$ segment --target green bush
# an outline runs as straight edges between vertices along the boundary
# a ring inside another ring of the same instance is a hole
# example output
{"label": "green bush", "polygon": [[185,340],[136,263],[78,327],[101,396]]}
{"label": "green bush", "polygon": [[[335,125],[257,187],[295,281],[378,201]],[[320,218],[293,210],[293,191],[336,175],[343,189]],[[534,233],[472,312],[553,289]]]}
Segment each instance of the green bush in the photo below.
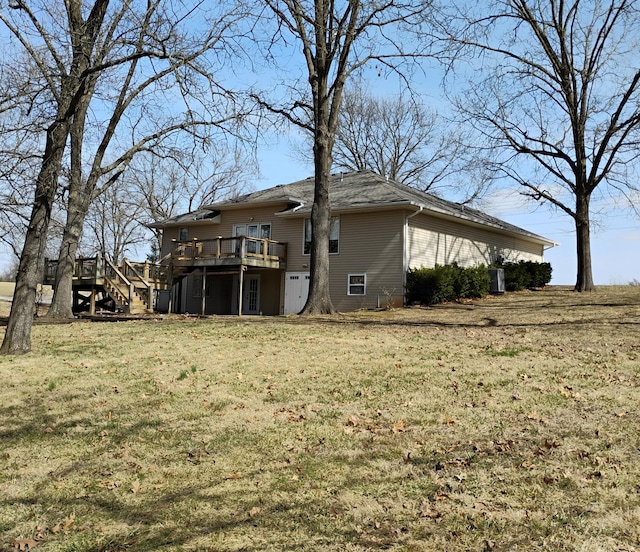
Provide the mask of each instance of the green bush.
{"label": "green bush", "polygon": [[407,303],[434,304],[462,299],[477,298],[489,294],[490,280],[487,269],[484,265],[473,268],[463,268],[455,264],[449,265],[437,265],[433,268],[409,269],[407,276]]}
{"label": "green bush", "polygon": [[505,287],[506,291],[520,291],[526,289],[532,289],[544,287],[551,281],[552,271],[551,263],[541,263],[530,261],[521,261],[517,262],[510,262],[492,265],[492,267],[504,269]]}

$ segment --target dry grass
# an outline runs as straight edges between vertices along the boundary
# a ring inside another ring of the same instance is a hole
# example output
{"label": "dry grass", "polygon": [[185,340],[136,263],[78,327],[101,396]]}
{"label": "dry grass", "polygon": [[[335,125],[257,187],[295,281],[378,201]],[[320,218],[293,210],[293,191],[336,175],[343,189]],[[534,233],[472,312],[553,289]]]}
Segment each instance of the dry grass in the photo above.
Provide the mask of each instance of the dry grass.
{"label": "dry grass", "polygon": [[31,545],[47,551],[199,550],[232,551],[299,550],[356,551],[385,549],[415,551],[520,550],[632,551],[640,549],[640,338],[640,288],[619,287],[582,295],[560,290],[514,294],[467,304],[302,320],[295,317],[190,319],[177,317],[129,322],[34,326],[34,352],[24,357],[0,357],[0,551]]}

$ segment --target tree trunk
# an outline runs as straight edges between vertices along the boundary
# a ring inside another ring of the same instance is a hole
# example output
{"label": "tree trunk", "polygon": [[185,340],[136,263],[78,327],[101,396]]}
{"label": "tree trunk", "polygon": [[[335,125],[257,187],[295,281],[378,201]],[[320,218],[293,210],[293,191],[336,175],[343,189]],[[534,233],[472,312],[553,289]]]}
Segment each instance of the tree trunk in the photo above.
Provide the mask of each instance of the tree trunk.
{"label": "tree trunk", "polygon": [[589,210],[590,196],[586,195],[578,195],[576,202],[576,214],[575,218],[576,234],[577,256],[577,278],[574,290],[580,292],[591,291],[595,291],[592,273],[592,269],[590,239],[590,214]]}
{"label": "tree trunk", "polygon": [[78,194],[74,194],[76,198],[69,197],[68,214],[60,249],[54,283],[52,303],[47,315],[51,318],[73,318],[73,311],[72,307],[73,299],[73,276],[78,246],[87,210],[77,203],[86,203],[78,198]]}
{"label": "tree trunk", "polygon": [[329,275],[329,240],[331,213],[329,195],[331,172],[331,150],[329,134],[325,124],[316,129],[317,136],[314,147],[315,174],[314,193],[314,203],[312,207],[311,219],[312,235],[310,257],[310,283],[309,292],[306,303],[300,315],[332,314],[336,312],[330,296]]}
{"label": "tree trunk", "polygon": [[91,173],[85,184],[82,177],[83,145],[86,115],[95,85],[95,78],[91,78],[85,86],[85,94],[78,102],[76,110],[70,126],[71,164],[71,170],[69,190],[69,196],[67,204],[67,216],[61,244],[53,289],[52,303],[48,313],[48,317],[55,318],[73,318],[73,312],[72,306],[73,300],[73,275],[77,251],[85,220],[90,204],[96,177]]}
{"label": "tree trunk", "polygon": [[52,208],[57,187],[59,171],[68,133],[68,119],[61,118],[48,129],[44,160],[37,180],[34,203],[20,261],[10,315],[3,342],[0,348],[0,354],[23,354],[31,351],[31,332],[35,310],[37,286],[42,280],[44,269],[43,260]]}

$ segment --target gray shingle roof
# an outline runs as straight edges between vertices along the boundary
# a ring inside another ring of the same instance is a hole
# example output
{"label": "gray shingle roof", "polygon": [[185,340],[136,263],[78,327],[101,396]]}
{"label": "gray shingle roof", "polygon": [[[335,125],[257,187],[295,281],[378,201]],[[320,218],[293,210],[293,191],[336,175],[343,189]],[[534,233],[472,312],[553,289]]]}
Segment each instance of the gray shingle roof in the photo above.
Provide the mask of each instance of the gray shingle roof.
{"label": "gray shingle roof", "polygon": [[[330,199],[333,212],[363,209],[385,208],[404,205],[473,223],[520,235],[548,245],[554,245],[553,241],[506,222],[483,212],[458,203],[454,203],[386,178],[370,171],[353,172],[333,174],[330,188]],[[310,213],[313,201],[314,177],[252,193],[211,205],[206,208],[221,211],[251,204],[285,203],[289,206],[279,213],[280,215]]]}
{"label": "gray shingle roof", "polygon": [[178,215],[165,220],[147,225],[150,228],[161,228],[167,226],[175,226],[180,225],[184,226],[191,225],[195,223],[203,223],[220,222],[214,220],[220,213],[217,211],[203,207],[196,210]]}

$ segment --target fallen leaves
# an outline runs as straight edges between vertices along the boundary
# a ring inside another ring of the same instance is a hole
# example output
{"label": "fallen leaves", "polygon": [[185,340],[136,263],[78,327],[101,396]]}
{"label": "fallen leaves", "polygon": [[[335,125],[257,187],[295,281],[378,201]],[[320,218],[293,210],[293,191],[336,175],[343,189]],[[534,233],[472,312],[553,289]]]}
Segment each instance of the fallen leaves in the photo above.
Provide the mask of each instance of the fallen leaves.
{"label": "fallen leaves", "polygon": [[392,432],[394,433],[398,433],[405,432],[406,430],[406,420],[401,420],[393,424],[392,428]]}
{"label": "fallen leaves", "polygon": [[50,530],[53,534],[57,534],[70,531],[73,524],[74,524],[76,517],[73,513],[64,520],[64,521],[53,526]]}
{"label": "fallen leaves", "polygon": [[35,539],[23,538],[22,537],[17,539],[12,543],[12,547],[18,550],[23,551],[30,550],[38,546],[39,542],[34,540]]}
{"label": "fallen leaves", "polygon": [[561,386],[560,387],[560,392],[564,397],[573,399],[577,401],[579,401],[583,399],[582,395],[578,392],[574,391],[572,387],[567,385],[563,385]]}
{"label": "fallen leaves", "polygon": [[103,479],[97,483],[98,488],[103,488],[109,490],[114,490],[122,486],[122,482],[117,480],[105,479]]}
{"label": "fallen leaves", "polygon": [[[62,534],[67,533],[73,530],[76,519],[76,515],[72,513],[63,520],[50,527],[37,527],[33,537],[25,537],[21,536],[14,540],[11,545],[15,549],[21,551],[27,551],[32,550],[48,539],[49,537]],[[87,528],[84,526],[77,529],[81,530]]]}
{"label": "fallen leaves", "polygon": [[130,491],[134,494],[138,494],[140,491],[142,486],[140,481],[141,480],[137,479],[131,483],[131,486]]}
{"label": "fallen leaves", "polygon": [[[365,432],[377,434],[382,433],[389,433],[394,434],[405,433],[409,431],[407,427],[407,422],[404,418],[394,422],[386,422],[383,420],[367,420],[363,421],[354,415],[350,415],[343,428],[343,432],[346,434],[365,433]],[[382,412],[378,411],[378,416],[380,416]]]}

